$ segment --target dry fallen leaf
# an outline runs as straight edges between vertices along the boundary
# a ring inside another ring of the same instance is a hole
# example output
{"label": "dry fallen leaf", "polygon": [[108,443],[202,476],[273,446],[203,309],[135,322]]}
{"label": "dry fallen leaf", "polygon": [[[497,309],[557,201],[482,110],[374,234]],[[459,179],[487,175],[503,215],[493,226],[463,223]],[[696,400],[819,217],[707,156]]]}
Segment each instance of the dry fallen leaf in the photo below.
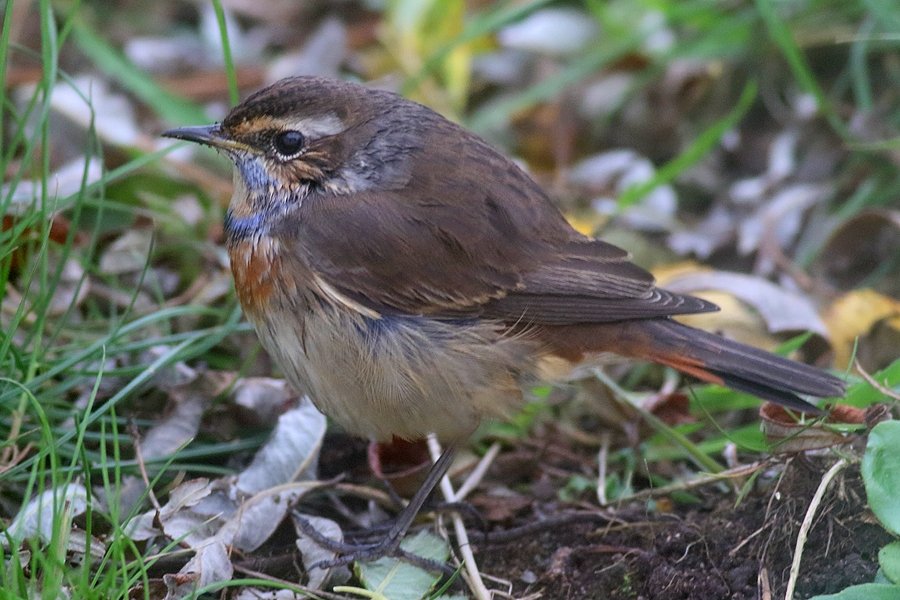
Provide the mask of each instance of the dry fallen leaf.
{"label": "dry fallen leaf", "polygon": [[661,274],[657,272],[661,285],[674,292],[690,294],[707,290],[713,290],[725,292],[735,297],[751,307],[763,318],[769,331],[773,333],[788,331],[811,331],[827,338],[828,330],[809,298],[781,287],[761,277],[745,274],[699,268],[691,272],[668,276],[663,269]]}
{"label": "dry fallen leaf", "polygon": [[800,332],[811,331],[828,340],[830,331],[819,316],[811,300],[797,293],[786,290],[760,277],[743,274],[712,270],[690,262],[655,268],[653,272],[661,286],[676,292],[696,295],[716,304],[721,310],[716,312],[678,317],[684,323],[710,331],[719,332],[739,341],[770,350],[777,346],[780,340],[771,334],[786,332]]}
{"label": "dry fallen leaf", "polygon": [[592,205],[598,215],[616,215],[628,228],[646,231],[670,230],[677,206],[677,198],[673,188],[668,184],[658,185],[638,202],[619,212],[618,197],[630,187],[645,183],[655,177],[656,169],[650,160],[630,149],[619,149],[605,152],[585,158],[571,168],[567,177],[570,184],[593,196]]}
{"label": "dry fallen leaf", "polygon": [[830,186],[813,184],[799,183],[785,186],[764,201],[760,201],[753,214],[740,220],[738,227],[738,251],[745,255],[759,250],[756,272],[766,274],[772,272],[775,265],[765,248],[772,245],[780,251],[791,246],[799,234],[806,212],[817,203],[826,199],[832,192]]}
{"label": "dry fallen leaf", "polygon": [[4,209],[7,215],[22,215],[33,210],[35,202],[42,197],[45,188],[47,196],[51,199],[64,199],[77,193],[85,186],[93,184],[99,181],[103,174],[102,162],[96,158],[82,156],[68,162],[51,173],[44,184],[41,180],[26,180],[18,181],[14,187],[12,183],[2,185],[2,197],[9,199]]}
{"label": "dry fallen leaf", "polygon": [[163,536],[195,551],[194,558],[177,574],[164,577],[172,600],[182,597],[198,586],[230,579],[233,571],[227,549],[234,548],[251,553],[268,540],[303,495],[318,484],[315,480],[318,453],[325,431],[325,419],[305,397],[300,404],[281,415],[270,440],[258,451],[250,465],[238,475],[211,480],[200,478],[186,481],[172,489],[167,504],[134,517],[124,528],[134,541]]}
{"label": "dry fallen leaf", "polygon": [[291,401],[295,396],[294,392],[289,388],[285,380],[265,377],[246,377],[240,379],[234,384],[231,395],[231,402],[241,409],[241,418],[249,425],[257,427],[273,427],[282,413],[291,406]]}
{"label": "dry fallen leaf", "polygon": [[2,542],[4,545],[11,540],[17,543],[29,538],[37,536],[46,543],[53,539],[55,522],[60,518],[56,513],[54,506],[64,506],[68,513],[66,516],[71,519],[84,513],[90,500],[88,490],[80,482],[72,482],[53,489],[49,489],[29,501],[5,529]]}
{"label": "dry fallen leaf", "polygon": [[258,452],[249,466],[236,479],[236,486],[242,493],[255,493],[275,486],[294,481],[313,479],[317,473],[318,457],[326,427],[326,419],[315,407],[308,398],[304,398],[299,406],[281,415],[278,420],[278,424],[269,441]]}
{"label": "dry fallen leaf", "polygon": [[766,402],[759,409],[762,430],[776,453],[795,453],[832,447],[848,443],[854,438],[850,435],[829,426],[833,424],[844,424],[861,425],[865,423],[865,409],[841,405],[835,408],[823,419],[799,421],[795,416],[784,408],[771,402]]}
{"label": "dry fallen leaf", "polygon": [[573,8],[556,8],[552,7],[539,10],[520,20],[501,29],[497,34],[497,40],[502,47],[533,52],[550,56],[561,57],[576,54],[598,35],[597,23],[584,12]]}
{"label": "dry fallen leaf", "polygon": [[[316,563],[327,562],[336,558],[336,553],[321,546],[304,532],[300,520],[304,520],[320,534],[325,537],[339,542],[343,541],[343,533],[339,525],[330,519],[313,515],[298,513],[293,513],[292,518],[297,536],[296,545],[301,554],[304,566],[308,576],[307,586],[312,589],[320,589],[332,574],[332,569],[312,568]],[[341,567],[339,571],[348,573],[346,567]]]}
{"label": "dry fallen leaf", "polygon": [[150,229],[129,229],[107,247],[100,258],[99,265],[101,272],[108,274],[118,274],[140,272],[148,263],[154,232]]}
{"label": "dry fallen leaf", "polygon": [[169,591],[164,600],[178,600],[192,595],[199,589],[211,584],[229,580],[232,576],[234,571],[228,549],[222,541],[214,540],[197,548],[194,555],[188,563],[175,575],[164,575],[163,579]]}
{"label": "dry fallen leaf", "polygon": [[[892,336],[884,334],[891,332],[900,332],[900,301],[881,294],[871,289],[861,289],[846,293],[835,301],[826,312],[824,318],[830,333],[835,355],[834,363],[839,368],[845,367],[850,363],[858,337],[860,340],[860,358],[882,353],[874,352],[877,348],[867,347],[870,342],[864,338],[876,329],[876,325],[880,323],[887,328],[887,332],[881,332],[884,342],[890,344],[890,339],[896,339],[896,335]],[[874,371],[885,365],[869,365],[867,361],[861,360],[867,370]],[[890,347],[886,350],[891,357],[896,358],[896,347]]]}

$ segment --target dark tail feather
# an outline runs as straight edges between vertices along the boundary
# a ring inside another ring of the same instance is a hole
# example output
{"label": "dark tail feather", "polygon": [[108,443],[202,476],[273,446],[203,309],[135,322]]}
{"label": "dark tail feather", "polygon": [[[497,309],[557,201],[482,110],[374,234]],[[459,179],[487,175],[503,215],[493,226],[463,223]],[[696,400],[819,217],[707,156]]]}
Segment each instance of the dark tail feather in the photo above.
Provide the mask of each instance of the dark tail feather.
{"label": "dark tail feather", "polygon": [[820,397],[842,396],[845,390],[844,382],[820,369],[794,361],[667,319],[649,319],[626,324],[627,331],[620,339],[626,347],[622,353],[667,365],[692,375],[702,380],[727,386],[794,409],[806,412],[818,411],[813,406],[798,396],[798,394]]}

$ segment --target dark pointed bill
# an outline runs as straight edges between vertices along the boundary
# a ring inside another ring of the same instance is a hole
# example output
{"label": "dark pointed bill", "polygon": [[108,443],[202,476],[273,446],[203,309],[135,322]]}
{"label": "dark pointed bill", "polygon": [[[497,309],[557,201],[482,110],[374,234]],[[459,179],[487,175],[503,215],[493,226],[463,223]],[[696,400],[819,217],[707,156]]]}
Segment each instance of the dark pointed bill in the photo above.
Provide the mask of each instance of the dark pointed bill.
{"label": "dark pointed bill", "polygon": [[246,149],[245,145],[238,142],[225,136],[220,125],[214,124],[215,125],[193,126],[189,126],[172,129],[166,131],[161,134],[164,137],[183,140],[218,148],[227,149]]}
{"label": "dark pointed bill", "polygon": [[211,141],[220,138],[220,129],[218,125],[205,125],[203,126],[189,126],[171,129],[162,133],[161,136],[206,144],[211,143]]}

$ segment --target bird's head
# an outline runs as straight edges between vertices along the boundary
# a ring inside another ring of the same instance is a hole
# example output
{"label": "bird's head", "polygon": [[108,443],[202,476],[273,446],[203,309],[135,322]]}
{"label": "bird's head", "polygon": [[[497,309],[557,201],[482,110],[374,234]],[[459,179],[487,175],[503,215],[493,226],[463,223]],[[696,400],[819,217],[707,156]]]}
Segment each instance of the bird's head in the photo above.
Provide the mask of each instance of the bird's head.
{"label": "bird's head", "polygon": [[230,208],[230,218],[276,218],[299,207],[311,192],[339,196],[372,189],[398,188],[408,184],[411,169],[406,157],[423,147],[415,113],[431,113],[425,107],[406,101],[397,95],[338,80],[316,77],[295,77],[282,80],[251,95],[230,111],[221,123],[206,126],[184,127],[165,131],[164,136],[211,146],[229,157],[235,165],[235,192]]}

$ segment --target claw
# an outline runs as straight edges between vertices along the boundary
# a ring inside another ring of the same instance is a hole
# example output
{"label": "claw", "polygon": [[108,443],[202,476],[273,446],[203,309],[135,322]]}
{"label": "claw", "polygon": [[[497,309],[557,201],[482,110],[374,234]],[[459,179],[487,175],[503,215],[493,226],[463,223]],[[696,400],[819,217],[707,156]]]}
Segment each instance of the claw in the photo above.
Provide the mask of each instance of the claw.
{"label": "claw", "polygon": [[315,563],[311,568],[330,568],[346,565],[352,562],[371,562],[386,556],[394,557],[429,571],[438,572],[452,575],[455,571],[447,565],[409,553],[400,547],[400,543],[431,491],[446,472],[455,453],[455,447],[450,445],[433,465],[422,486],[400,513],[385,535],[378,542],[355,544],[331,539],[323,535],[299,514],[295,514],[295,518],[302,531],[318,545],[338,555],[336,559]]}
{"label": "claw", "polygon": [[310,566],[311,569],[328,569],[346,565],[355,562],[372,562],[384,557],[393,557],[432,572],[439,572],[450,576],[456,571],[447,565],[437,561],[427,559],[402,549],[400,545],[401,537],[384,536],[379,542],[372,544],[351,544],[329,538],[323,535],[318,531],[305,519],[296,514],[296,520],[304,534],[308,536],[317,544],[323,548],[339,555],[336,559],[317,562]]}

